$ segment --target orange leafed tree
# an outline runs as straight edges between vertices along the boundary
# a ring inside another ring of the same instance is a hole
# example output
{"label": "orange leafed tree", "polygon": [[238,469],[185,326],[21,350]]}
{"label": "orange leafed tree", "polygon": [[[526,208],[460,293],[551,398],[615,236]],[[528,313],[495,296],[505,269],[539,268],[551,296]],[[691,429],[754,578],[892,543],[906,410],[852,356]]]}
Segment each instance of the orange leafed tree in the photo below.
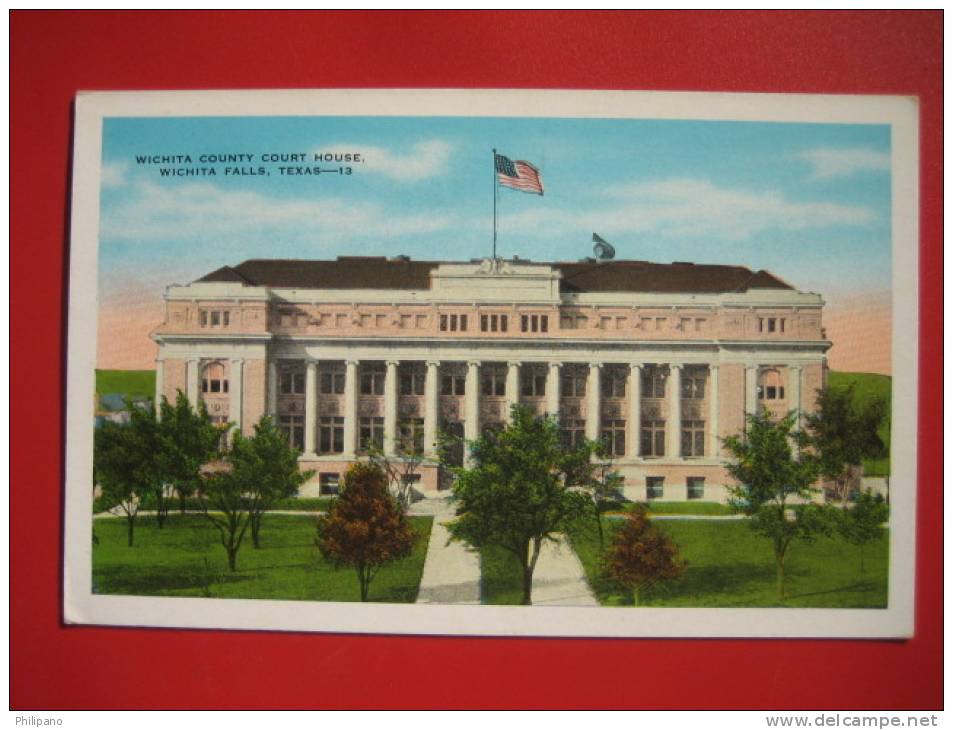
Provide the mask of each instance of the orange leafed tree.
{"label": "orange leafed tree", "polygon": [[628,515],[623,526],[616,532],[613,542],[606,555],[606,572],[613,583],[632,591],[634,604],[638,605],[641,591],[659,582],[680,576],[684,568],[677,546],[667,535],[650,523],[644,507],[640,506]]}
{"label": "orange leafed tree", "polygon": [[356,463],[346,472],[341,496],[336,499],[326,514],[318,518],[316,543],[323,556],[336,567],[351,567],[356,570],[360,586],[361,601],[367,601],[370,584],[381,566],[411,555],[417,536],[387,489],[387,478],[381,467],[373,463]]}

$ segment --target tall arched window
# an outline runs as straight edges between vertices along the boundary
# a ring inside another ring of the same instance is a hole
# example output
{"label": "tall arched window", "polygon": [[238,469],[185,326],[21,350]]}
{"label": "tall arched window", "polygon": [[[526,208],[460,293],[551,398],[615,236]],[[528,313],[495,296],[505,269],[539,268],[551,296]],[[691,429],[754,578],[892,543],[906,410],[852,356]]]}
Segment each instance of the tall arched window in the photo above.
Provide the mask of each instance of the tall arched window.
{"label": "tall arched window", "polygon": [[762,371],[759,377],[758,398],[761,400],[782,400],[785,398],[784,387],[781,373],[776,369],[772,368]]}
{"label": "tall arched window", "polygon": [[213,362],[206,365],[203,370],[202,381],[202,390],[203,394],[228,393],[228,382],[226,375],[225,366],[219,362]]}

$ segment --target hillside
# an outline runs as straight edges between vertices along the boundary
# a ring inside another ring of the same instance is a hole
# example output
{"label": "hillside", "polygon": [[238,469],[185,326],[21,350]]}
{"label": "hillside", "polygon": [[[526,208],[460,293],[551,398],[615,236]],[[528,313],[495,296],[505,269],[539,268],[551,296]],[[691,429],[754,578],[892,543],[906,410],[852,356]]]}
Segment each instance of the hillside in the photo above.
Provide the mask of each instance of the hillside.
{"label": "hillside", "polygon": [[108,394],[120,394],[134,399],[153,398],[155,393],[155,370],[96,370],[96,393],[101,397]]}

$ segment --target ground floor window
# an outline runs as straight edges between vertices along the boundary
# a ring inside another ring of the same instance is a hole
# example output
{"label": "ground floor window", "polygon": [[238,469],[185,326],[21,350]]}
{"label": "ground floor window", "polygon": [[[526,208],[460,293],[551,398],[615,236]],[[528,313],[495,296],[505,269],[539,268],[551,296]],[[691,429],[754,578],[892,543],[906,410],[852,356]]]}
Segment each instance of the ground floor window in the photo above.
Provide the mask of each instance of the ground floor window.
{"label": "ground floor window", "polygon": [[334,496],[338,495],[340,490],[338,473],[321,473],[319,479],[319,494],[322,496]]}
{"label": "ground floor window", "polygon": [[626,452],[626,420],[603,420],[602,425],[602,441],[603,445],[609,454],[617,456],[624,456]]}
{"label": "ground floor window", "polygon": [[401,448],[405,451],[410,451],[417,454],[422,454],[424,451],[424,419],[420,418],[410,418],[402,421],[399,425]]}
{"label": "ground floor window", "polygon": [[344,417],[321,417],[319,427],[319,451],[322,453],[342,453],[344,449]]}
{"label": "ground floor window", "polygon": [[705,422],[702,420],[682,420],[681,443],[681,456],[686,457],[700,457],[705,455]]}
{"label": "ground floor window", "polygon": [[561,436],[564,447],[571,450],[580,446],[585,441],[585,421],[580,419],[564,419],[561,423]]}
{"label": "ground floor window", "polygon": [[288,439],[289,445],[293,448],[304,451],[304,417],[293,415],[283,415],[279,417],[279,427]]}
{"label": "ground floor window", "polygon": [[650,500],[663,498],[664,492],[664,477],[656,476],[651,476],[646,478],[646,497]]}
{"label": "ground floor window", "polygon": [[383,417],[362,417],[360,420],[360,447],[362,451],[366,451],[374,449],[379,451],[383,449],[384,429],[384,421]]}
{"label": "ground floor window", "polygon": [[642,420],[641,431],[641,455],[644,457],[659,457],[665,455],[665,420]]}
{"label": "ground floor window", "polygon": [[704,499],[704,477],[687,477],[687,497],[689,500],[696,499]]}

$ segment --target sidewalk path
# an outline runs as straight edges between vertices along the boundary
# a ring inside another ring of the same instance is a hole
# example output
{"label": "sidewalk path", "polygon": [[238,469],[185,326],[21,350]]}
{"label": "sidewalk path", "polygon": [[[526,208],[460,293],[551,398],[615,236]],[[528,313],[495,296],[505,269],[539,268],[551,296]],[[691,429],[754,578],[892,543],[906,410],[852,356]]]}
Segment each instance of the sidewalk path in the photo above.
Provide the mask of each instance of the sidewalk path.
{"label": "sidewalk path", "polygon": [[412,515],[433,515],[433,521],[427,553],[416,603],[463,604],[479,604],[481,600],[481,573],[479,553],[469,550],[460,542],[449,543],[449,532],[443,524],[453,518],[454,512],[448,498],[425,499],[411,506],[408,513]]}
{"label": "sidewalk path", "polygon": [[599,605],[588,584],[581,562],[564,535],[560,535],[558,542],[545,541],[542,546],[533,577],[532,605],[597,606]]}

